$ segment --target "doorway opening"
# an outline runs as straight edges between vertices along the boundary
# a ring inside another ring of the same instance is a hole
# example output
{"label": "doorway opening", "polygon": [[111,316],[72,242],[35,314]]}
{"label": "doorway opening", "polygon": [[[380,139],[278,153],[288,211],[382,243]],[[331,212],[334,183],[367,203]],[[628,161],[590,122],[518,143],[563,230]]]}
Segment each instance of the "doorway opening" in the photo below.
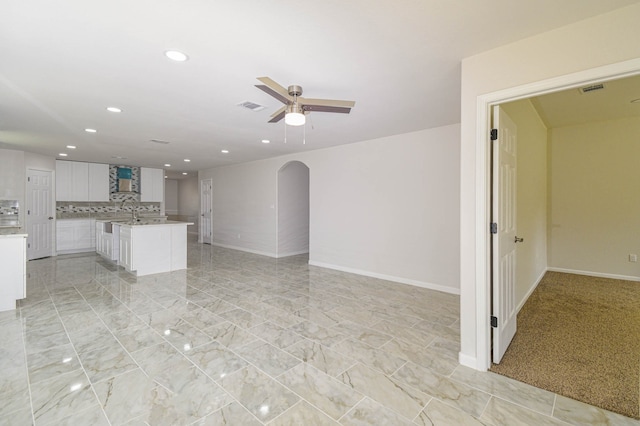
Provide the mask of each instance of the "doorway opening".
{"label": "doorway opening", "polygon": [[310,172],[308,166],[299,161],[291,161],[282,166],[278,171],[277,178],[277,239],[276,254],[277,258],[309,253],[310,203]]}
{"label": "doorway opening", "polygon": [[466,354],[461,353],[462,364],[474,365],[481,370],[487,370],[491,364],[491,258],[489,225],[491,216],[490,191],[490,126],[491,108],[495,105],[545,94],[611,80],[640,75],[640,60],[631,60],[625,62],[599,67],[550,79],[527,84],[478,96],[476,100],[477,123],[475,131],[478,147],[475,168],[475,191],[477,195],[475,207],[475,248],[474,288],[473,299],[476,307],[472,331],[468,326],[462,330],[463,340],[465,333],[475,333],[475,359],[468,358]]}
{"label": "doorway opening", "polygon": [[213,244],[213,240],[212,231],[213,227],[212,216],[212,179],[204,179],[200,181],[200,215],[199,238],[199,242],[205,244]]}
{"label": "doorway opening", "polygon": [[26,227],[28,236],[27,239],[27,259],[30,260],[53,256],[54,254],[55,241],[54,237],[55,203],[53,195],[53,180],[51,171],[47,171],[31,169],[27,169],[27,180]]}
{"label": "doorway opening", "polygon": [[[524,236],[524,244],[518,244],[518,273],[511,292],[516,294],[517,314],[541,281],[546,283],[544,296],[539,290],[522,313],[530,312],[530,303],[540,303],[550,290],[549,280],[563,284],[556,289],[568,292],[569,284],[576,282],[587,282],[595,277],[640,281],[640,271],[629,255],[637,245],[637,234],[632,224],[640,206],[632,195],[636,186],[626,182],[638,182],[631,176],[636,168],[632,164],[637,156],[637,144],[630,135],[637,134],[639,112],[630,112],[633,88],[638,86],[639,76],[628,75],[598,80],[608,89],[597,94],[581,94],[582,86],[593,86],[582,82],[580,89],[573,86],[508,102],[499,102],[500,108],[509,112],[518,127],[518,134],[526,137],[518,140],[518,209],[517,220],[519,236]],[[580,352],[580,345],[576,343],[560,351],[572,359],[584,360],[571,366],[579,369],[581,364],[587,365],[588,352]],[[604,348],[597,357],[605,357],[610,345],[593,339],[600,327],[594,326],[585,340],[575,336],[579,344],[588,340]],[[534,334],[537,349],[544,348],[547,335],[551,341],[559,336],[543,332],[540,326],[535,326]],[[527,377],[534,377],[534,358],[521,358],[517,363],[521,371],[527,371]],[[523,349],[524,333],[511,353],[511,366],[516,353],[533,357],[534,349]],[[495,266],[494,262],[494,282],[489,294],[494,301],[490,316],[495,315],[495,295],[504,289],[495,283]],[[552,359],[537,371],[541,377],[556,368]],[[558,272],[575,274],[569,283],[559,280]],[[561,347],[566,343],[568,326],[560,327]],[[557,385],[546,388],[542,382],[534,382],[541,387],[565,395]],[[613,282],[595,279],[610,292],[614,287]],[[598,106],[593,117],[582,109],[593,106],[586,103]],[[539,324],[558,324],[553,314]],[[573,312],[578,311],[582,304],[566,305]],[[530,334],[533,321],[522,321]],[[489,345],[488,354],[496,343],[495,334]],[[617,339],[619,350],[613,352],[623,352],[622,339]],[[613,304],[610,309],[620,311],[622,304]],[[523,164],[527,169],[521,177],[520,169]],[[493,194],[500,197],[503,193],[494,189]],[[616,111],[608,112],[611,101]],[[559,303],[560,298],[554,296],[553,303]],[[521,181],[527,183],[526,189],[520,186]],[[612,315],[610,310],[606,317],[609,322]],[[581,315],[582,321],[586,322],[587,315]],[[600,307],[606,298],[599,298]],[[628,375],[638,373],[627,369]],[[493,366],[498,371],[510,371]],[[626,372],[617,370],[614,376]],[[601,407],[594,401],[584,401]],[[550,350],[541,351],[546,357]],[[576,379],[571,385],[578,388]],[[567,381],[557,380],[564,386]]]}

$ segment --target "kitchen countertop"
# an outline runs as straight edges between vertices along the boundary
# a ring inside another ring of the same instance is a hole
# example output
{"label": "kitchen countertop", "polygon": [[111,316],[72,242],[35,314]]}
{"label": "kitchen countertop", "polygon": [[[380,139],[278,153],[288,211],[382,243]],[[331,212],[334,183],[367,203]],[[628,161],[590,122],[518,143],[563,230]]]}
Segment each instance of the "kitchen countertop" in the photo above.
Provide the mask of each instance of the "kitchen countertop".
{"label": "kitchen countertop", "polygon": [[186,222],[166,220],[152,220],[140,219],[142,220],[135,221],[129,220],[124,222],[120,221],[114,221],[117,225],[130,227],[133,226],[137,226],[172,225],[193,225],[193,222]]}
{"label": "kitchen countertop", "polygon": [[[114,214],[104,214],[88,216],[86,213],[65,213],[57,215],[57,220],[76,219],[94,219],[97,221],[102,221],[106,222],[113,221],[125,221],[131,219],[131,213],[118,215]],[[144,215],[140,214],[137,216],[141,219],[166,219],[168,216],[152,215]]]}
{"label": "kitchen countertop", "polygon": [[19,233],[8,234],[0,233],[0,238],[25,238],[29,235],[27,234],[22,234],[24,233],[18,234]]}

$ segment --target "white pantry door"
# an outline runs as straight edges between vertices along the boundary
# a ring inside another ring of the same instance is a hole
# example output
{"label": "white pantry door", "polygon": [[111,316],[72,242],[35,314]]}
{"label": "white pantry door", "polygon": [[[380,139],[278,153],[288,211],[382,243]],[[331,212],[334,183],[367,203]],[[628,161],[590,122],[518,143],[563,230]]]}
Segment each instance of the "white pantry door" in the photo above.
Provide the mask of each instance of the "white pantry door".
{"label": "white pantry door", "polygon": [[36,259],[46,257],[53,256],[55,243],[53,239],[54,221],[54,214],[52,190],[52,172],[39,170],[27,169],[27,203],[26,207],[27,211],[26,220],[27,236],[27,256],[28,260]]}
{"label": "white pantry door", "polygon": [[512,119],[496,105],[493,109],[493,129],[497,129],[497,139],[492,142],[492,249],[493,256],[492,273],[492,335],[493,339],[492,346],[493,363],[499,363],[512,340],[516,332],[515,284],[516,262],[516,204],[517,128]]}
{"label": "white pantry door", "polygon": [[201,192],[200,207],[201,211],[200,220],[200,242],[208,244],[212,244],[212,179],[203,179],[201,182]]}

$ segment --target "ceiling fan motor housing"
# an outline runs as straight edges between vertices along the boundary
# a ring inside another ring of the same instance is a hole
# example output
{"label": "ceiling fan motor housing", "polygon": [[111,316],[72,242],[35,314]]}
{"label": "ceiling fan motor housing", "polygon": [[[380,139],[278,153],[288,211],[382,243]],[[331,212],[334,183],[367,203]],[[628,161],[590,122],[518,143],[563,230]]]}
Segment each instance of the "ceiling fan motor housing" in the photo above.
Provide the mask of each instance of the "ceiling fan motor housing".
{"label": "ceiling fan motor housing", "polygon": [[290,85],[288,88],[288,92],[290,96],[301,96],[303,91],[301,86],[297,85]]}

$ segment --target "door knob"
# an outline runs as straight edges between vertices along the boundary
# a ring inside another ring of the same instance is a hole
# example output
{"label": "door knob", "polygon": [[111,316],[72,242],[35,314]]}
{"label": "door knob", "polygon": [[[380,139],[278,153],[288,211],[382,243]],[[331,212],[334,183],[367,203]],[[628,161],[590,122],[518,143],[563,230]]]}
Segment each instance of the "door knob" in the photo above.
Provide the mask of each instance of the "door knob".
{"label": "door knob", "polygon": [[49,216],[51,217],[48,217],[48,220],[53,220],[53,217]]}
{"label": "door knob", "polygon": [[522,238],[520,238],[516,236],[515,239],[515,243],[522,242],[525,240]]}

